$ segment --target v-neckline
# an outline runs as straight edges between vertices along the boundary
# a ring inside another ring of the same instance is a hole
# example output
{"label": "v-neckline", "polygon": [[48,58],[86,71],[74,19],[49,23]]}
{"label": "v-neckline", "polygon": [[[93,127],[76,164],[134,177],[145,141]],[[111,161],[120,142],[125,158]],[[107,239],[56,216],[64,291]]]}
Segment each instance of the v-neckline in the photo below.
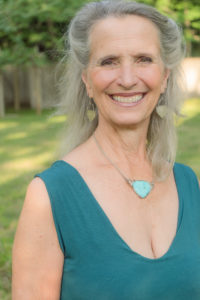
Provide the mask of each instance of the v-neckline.
{"label": "v-neckline", "polygon": [[67,162],[63,160],[58,160],[55,162],[60,162],[67,166],[72,168],[82,182],[87,192],[89,193],[90,197],[94,202],[97,208],[101,213],[112,231],[120,240],[123,244],[129,251],[140,259],[150,262],[158,262],[163,260],[167,257],[174,245],[176,241],[181,227],[183,214],[183,204],[182,193],[181,195],[179,180],[177,174],[177,163],[174,164],[173,169],[173,173],[175,181],[176,188],[178,196],[179,207],[178,208],[178,215],[177,220],[176,233],[167,251],[161,256],[157,258],[150,258],[146,257],[139,253],[133,250],[118,232],[112,223],[110,219],[100,204],[95,197],[84,178],[76,168]]}

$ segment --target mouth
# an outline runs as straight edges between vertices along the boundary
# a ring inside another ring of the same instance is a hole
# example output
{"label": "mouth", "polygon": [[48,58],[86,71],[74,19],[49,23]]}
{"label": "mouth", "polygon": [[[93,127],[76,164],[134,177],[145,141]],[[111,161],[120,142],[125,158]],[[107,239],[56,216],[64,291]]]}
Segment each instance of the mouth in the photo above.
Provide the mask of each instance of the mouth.
{"label": "mouth", "polygon": [[139,93],[135,94],[131,93],[133,94],[117,94],[109,95],[110,97],[115,103],[120,104],[124,106],[133,106],[140,102],[144,97],[146,93]]}

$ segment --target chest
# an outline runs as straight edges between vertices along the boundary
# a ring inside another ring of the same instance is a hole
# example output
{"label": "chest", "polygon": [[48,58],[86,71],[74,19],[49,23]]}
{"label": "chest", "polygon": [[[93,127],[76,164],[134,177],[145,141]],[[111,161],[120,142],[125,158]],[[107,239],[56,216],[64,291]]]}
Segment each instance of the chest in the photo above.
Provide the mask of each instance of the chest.
{"label": "chest", "polygon": [[[138,199],[130,189],[114,174],[108,173],[109,177],[100,172],[90,173],[88,167],[85,172],[79,171],[87,184],[87,187],[76,171],[70,182],[67,178],[66,186],[70,185],[69,192],[66,197],[66,191],[61,195],[62,211],[65,211],[60,221],[63,239],[66,246],[69,250],[69,255],[65,258],[61,295],[61,299],[106,299],[110,300],[127,299],[149,300],[158,299],[166,300],[187,299],[200,299],[200,289],[199,285],[200,279],[200,221],[199,190],[192,184],[188,183],[188,178],[176,165],[174,171],[180,199],[179,203],[174,179],[172,175],[165,184],[156,184],[155,188],[145,201]],[[158,259],[153,259],[163,255],[160,245],[163,246],[163,252],[168,254]],[[175,233],[176,237],[169,251],[166,250],[172,242]],[[177,218],[179,214],[179,224],[177,233]],[[72,192],[71,185],[76,189],[76,193]],[[155,254],[155,248],[161,251]],[[180,204],[180,212],[177,211]],[[145,256],[141,257],[138,253]]]}
{"label": "chest", "polygon": [[139,260],[133,254],[119,256],[121,253],[113,251],[107,256],[103,256],[96,252],[86,260],[81,261],[77,266],[67,260],[64,265],[65,271],[63,276],[61,296],[61,300],[70,299],[76,299],[119,300],[123,299],[130,300],[136,299],[139,300],[152,300],[156,299],[169,300],[175,300],[179,299],[186,300],[191,299],[196,300],[200,299],[200,288],[199,284],[200,278],[199,253],[194,257],[186,255],[173,259],[160,261],[159,263],[153,263],[153,261]]}
{"label": "chest", "polygon": [[179,205],[179,201],[175,182],[173,174],[169,177],[167,181],[163,183],[156,183],[154,188],[148,196],[144,199],[140,199],[129,185],[117,174],[109,172],[96,174],[95,176],[90,173],[82,171],[82,175],[84,178],[102,211],[103,211],[119,237],[127,244],[130,249],[145,257],[152,258],[157,258],[163,256],[167,251],[171,245],[176,234],[177,228]]}
{"label": "chest", "polygon": [[[128,299],[148,300],[159,299],[165,300],[188,299],[200,300],[200,290],[199,286],[200,278],[200,260],[199,228],[190,227],[190,217],[192,211],[185,207],[184,217],[179,222],[179,229],[176,235],[177,219],[175,212],[178,201],[175,183],[172,177],[168,183],[155,188],[147,202],[136,201],[141,199],[135,198],[133,192],[117,181],[114,189],[111,181],[109,184],[109,179],[99,174],[89,177],[84,177],[97,201],[97,204],[81,180],[82,189],[87,199],[84,203],[82,221],[80,226],[75,226],[75,242],[77,251],[70,253],[69,258],[65,260],[61,299],[79,299],[81,294],[83,300],[92,298],[109,300]],[[166,252],[174,237],[173,230],[175,231],[176,237],[172,246],[165,257],[155,260]],[[192,200],[187,193],[184,198],[179,189],[181,209],[183,213],[183,198]],[[71,244],[72,240],[67,240],[66,245]],[[83,227],[84,239],[80,234]],[[160,252],[155,255],[155,247]],[[157,229],[153,235],[154,224]],[[78,221],[73,218],[73,225]],[[66,218],[70,219],[71,212]],[[106,221],[106,215],[110,222]],[[174,229],[171,223],[175,223]],[[119,235],[124,241],[120,240]],[[82,239],[81,247],[79,247]],[[145,257],[141,257],[138,253]],[[128,245],[129,249],[124,243]]]}

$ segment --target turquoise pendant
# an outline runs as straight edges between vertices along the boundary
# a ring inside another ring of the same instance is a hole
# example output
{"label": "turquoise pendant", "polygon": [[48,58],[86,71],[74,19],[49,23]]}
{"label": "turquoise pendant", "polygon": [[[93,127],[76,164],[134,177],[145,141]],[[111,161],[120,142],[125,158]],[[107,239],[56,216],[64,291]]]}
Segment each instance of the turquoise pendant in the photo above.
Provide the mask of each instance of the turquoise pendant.
{"label": "turquoise pendant", "polygon": [[135,192],[140,198],[144,198],[147,197],[147,196],[151,191],[154,185],[154,184],[147,181],[139,180],[135,180],[131,182],[132,187]]}

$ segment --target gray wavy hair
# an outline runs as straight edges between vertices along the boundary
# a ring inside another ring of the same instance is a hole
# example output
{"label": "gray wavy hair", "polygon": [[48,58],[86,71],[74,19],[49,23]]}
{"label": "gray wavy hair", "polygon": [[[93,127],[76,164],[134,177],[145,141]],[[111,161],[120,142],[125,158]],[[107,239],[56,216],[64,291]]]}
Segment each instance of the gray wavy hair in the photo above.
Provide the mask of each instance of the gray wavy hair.
{"label": "gray wavy hair", "polygon": [[80,144],[87,140],[94,132],[98,124],[98,112],[92,122],[87,117],[90,100],[87,94],[86,88],[81,77],[83,70],[86,69],[89,61],[90,51],[89,38],[92,27],[99,20],[112,16],[120,17],[127,15],[135,15],[144,17],[150,20],[157,26],[159,33],[161,53],[161,57],[165,66],[170,72],[165,93],[161,95],[158,101],[158,105],[166,105],[168,108],[168,113],[164,118],[160,118],[155,110],[152,114],[148,130],[147,139],[147,153],[153,167],[154,175],[157,180],[163,180],[169,173],[174,165],[177,141],[174,120],[174,114],[179,115],[182,98],[180,94],[181,61],[184,56],[185,50],[181,28],[171,19],[161,14],[153,7],[141,3],[120,1],[110,1],[90,2],[80,9],[70,23],[68,31],[65,36],[66,46],[66,52],[61,62],[65,67],[59,82],[60,96],[61,100],[57,111],[62,114],[68,114],[60,151],[60,156],[66,154]]}

